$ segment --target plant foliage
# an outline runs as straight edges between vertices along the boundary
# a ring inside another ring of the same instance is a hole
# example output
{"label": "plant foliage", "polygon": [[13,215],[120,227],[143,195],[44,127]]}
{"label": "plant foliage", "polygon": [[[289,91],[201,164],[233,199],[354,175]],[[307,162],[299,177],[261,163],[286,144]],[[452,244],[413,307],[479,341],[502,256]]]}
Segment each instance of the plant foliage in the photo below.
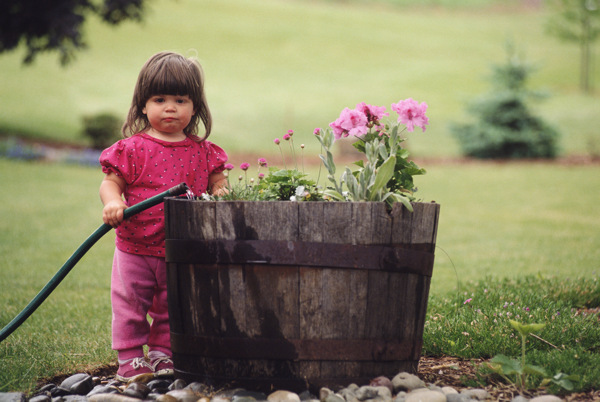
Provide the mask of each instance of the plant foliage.
{"label": "plant foliage", "polygon": [[468,108],[470,112],[477,118],[476,122],[468,124],[455,124],[451,126],[451,132],[458,141],[464,155],[483,159],[502,158],[553,158],[557,156],[559,135],[558,131],[545,122],[540,118],[533,115],[529,106],[530,100],[540,98],[541,94],[526,89],[527,80],[532,72],[532,68],[516,55],[512,47],[508,45],[508,55],[505,65],[494,66],[491,81],[493,85],[491,91],[472,102]]}
{"label": "plant foliage", "polygon": [[110,113],[101,113],[83,117],[84,128],[83,133],[91,142],[94,149],[102,150],[108,147],[120,138],[120,130],[123,123],[118,117]]}

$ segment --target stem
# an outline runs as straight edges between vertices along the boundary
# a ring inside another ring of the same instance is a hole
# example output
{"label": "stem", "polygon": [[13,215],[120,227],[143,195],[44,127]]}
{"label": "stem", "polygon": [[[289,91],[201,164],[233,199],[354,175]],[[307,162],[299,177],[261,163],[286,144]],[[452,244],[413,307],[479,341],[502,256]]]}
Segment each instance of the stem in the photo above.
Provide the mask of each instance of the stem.
{"label": "stem", "polygon": [[284,167],[287,171],[287,168],[284,156],[283,151],[279,143],[278,146],[279,147],[282,158],[282,162],[284,166]]}
{"label": "stem", "polygon": [[522,343],[522,349],[521,364],[521,368],[523,371],[521,375],[518,377],[520,377],[520,381],[521,389],[524,389],[525,385],[525,377],[526,375],[524,371],[525,370],[526,360],[526,335],[522,334],[521,333]]}
{"label": "stem", "polygon": [[[319,164],[319,169],[317,179],[317,185],[319,184],[321,171],[323,164],[321,160]],[[323,151],[323,145],[321,145],[321,155]]]}
{"label": "stem", "polygon": [[289,142],[290,140],[290,146],[292,154],[292,156],[294,160],[294,164],[297,171],[297,160],[295,155],[295,151],[293,145],[293,138],[290,137]]}

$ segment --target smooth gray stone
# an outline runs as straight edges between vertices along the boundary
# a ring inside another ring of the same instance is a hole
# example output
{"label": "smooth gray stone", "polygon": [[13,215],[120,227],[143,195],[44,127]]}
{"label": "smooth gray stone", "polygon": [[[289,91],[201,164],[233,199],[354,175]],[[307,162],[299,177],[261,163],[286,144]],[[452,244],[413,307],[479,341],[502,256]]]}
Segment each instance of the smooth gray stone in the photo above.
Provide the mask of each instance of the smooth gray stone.
{"label": "smooth gray stone", "polygon": [[2,392],[4,393],[0,393],[0,402],[24,402],[26,401],[26,397],[24,393],[12,392]]}
{"label": "smooth gray stone", "polygon": [[392,384],[395,392],[404,391],[410,391],[417,388],[424,388],[426,385],[420,378],[415,375],[403,372],[396,375],[392,380]]}
{"label": "smooth gray stone", "polygon": [[51,397],[49,395],[45,394],[40,394],[42,395],[37,395],[29,399],[29,402],[49,402],[51,401]]}
{"label": "smooth gray stone", "polygon": [[134,383],[136,382],[129,384],[125,390],[124,390],[123,394],[127,396],[131,396],[140,399],[145,399],[148,394],[149,394],[151,390],[146,384],[140,383]]}
{"label": "smooth gray stone", "polygon": [[87,395],[88,398],[93,395],[98,394],[110,394],[121,393],[120,389],[114,386],[108,385],[96,385]]}
{"label": "smooth gray stone", "polygon": [[468,398],[478,400],[484,400],[489,396],[488,392],[484,389],[475,388],[473,389],[468,389],[461,392],[461,394],[467,397]]}
{"label": "smooth gray stone", "polygon": [[564,400],[554,395],[541,395],[543,396],[538,396],[531,399],[530,402],[560,402]]}

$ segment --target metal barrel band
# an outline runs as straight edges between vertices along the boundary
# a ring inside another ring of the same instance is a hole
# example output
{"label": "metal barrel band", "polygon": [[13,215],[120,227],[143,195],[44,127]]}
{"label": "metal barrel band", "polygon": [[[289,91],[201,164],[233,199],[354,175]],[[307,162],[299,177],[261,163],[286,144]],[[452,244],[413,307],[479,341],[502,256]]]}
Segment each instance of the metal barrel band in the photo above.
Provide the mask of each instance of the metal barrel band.
{"label": "metal barrel band", "polygon": [[434,254],[430,244],[374,245],[362,245],[293,241],[261,240],[212,240],[166,239],[166,262],[171,263],[211,265],[252,264],[264,264],[282,266],[288,265],[293,266],[383,270],[397,272],[412,273],[432,277]]}
{"label": "metal barrel band", "polygon": [[174,350],[185,350],[190,354],[203,357],[225,359],[289,360],[300,361],[362,361],[366,362],[379,361],[394,361],[419,360],[420,345],[415,346],[412,342],[404,342],[397,340],[367,339],[305,339],[259,338],[225,337],[196,336],[171,332],[171,340]]}

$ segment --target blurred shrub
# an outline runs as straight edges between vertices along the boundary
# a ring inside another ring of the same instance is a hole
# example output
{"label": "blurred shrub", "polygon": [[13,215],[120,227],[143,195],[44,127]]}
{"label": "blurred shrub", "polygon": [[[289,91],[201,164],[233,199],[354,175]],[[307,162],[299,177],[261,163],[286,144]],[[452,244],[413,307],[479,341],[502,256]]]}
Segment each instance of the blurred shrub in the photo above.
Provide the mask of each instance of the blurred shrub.
{"label": "blurred shrub", "polygon": [[493,91],[480,97],[471,103],[468,107],[469,112],[476,117],[476,122],[471,124],[455,124],[451,126],[451,132],[458,141],[464,155],[479,158],[553,158],[557,156],[559,136],[558,131],[531,113],[528,103],[532,100],[543,98],[541,93],[526,90],[526,82],[532,72],[532,68],[521,60],[515,53],[512,47],[508,46],[508,55],[506,64],[494,67],[491,79]]}
{"label": "blurred shrub", "polygon": [[83,117],[84,129],[83,134],[90,140],[94,149],[105,149],[121,138],[121,128],[123,123],[121,119],[110,113],[105,112]]}

